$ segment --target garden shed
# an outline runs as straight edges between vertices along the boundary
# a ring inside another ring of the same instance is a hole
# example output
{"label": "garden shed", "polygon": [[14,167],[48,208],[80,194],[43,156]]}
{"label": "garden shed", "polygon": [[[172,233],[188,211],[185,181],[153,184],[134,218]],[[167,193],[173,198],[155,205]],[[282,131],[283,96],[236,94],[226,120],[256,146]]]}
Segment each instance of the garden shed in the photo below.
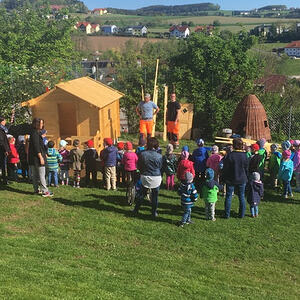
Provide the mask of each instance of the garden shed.
{"label": "garden shed", "polygon": [[95,148],[98,149],[102,148],[102,142],[103,138],[108,137],[115,139],[120,136],[120,113],[119,100],[124,94],[108,86],[88,77],[83,77],[69,81],[57,84],[55,88],[38,97],[22,103],[22,106],[26,106],[30,107],[32,113],[32,117],[38,117],[44,119],[48,138],[55,141],[58,144],[61,139],[65,139],[71,144],[74,139],[78,139],[83,143],[90,139],[94,139]]}
{"label": "garden shed", "polygon": [[259,100],[255,95],[247,95],[238,105],[235,112],[231,123],[231,127],[234,133],[238,134],[249,139],[256,140],[263,138],[269,141],[271,140],[270,128],[265,110],[262,104]]}

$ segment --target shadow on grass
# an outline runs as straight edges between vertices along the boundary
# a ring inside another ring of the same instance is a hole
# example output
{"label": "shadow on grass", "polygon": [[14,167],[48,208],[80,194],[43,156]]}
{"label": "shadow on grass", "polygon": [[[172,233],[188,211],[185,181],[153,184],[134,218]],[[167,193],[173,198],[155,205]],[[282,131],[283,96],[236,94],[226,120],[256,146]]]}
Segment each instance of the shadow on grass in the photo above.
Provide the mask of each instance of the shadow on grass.
{"label": "shadow on grass", "polygon": [[1,190],[5,190],[11,192],[22,194],[25,195],[23,194],[30,195],[36,195],[32,192],[26,191],[19,189],[13,188],[12,186],[8,185],[3,185],[5,186],[1,186]]}
{"label": "shadow on grass", "polygon": [[[277,194],[271,193],[267,191],[265,191],[264,196],[263,202],[275,202],[285,204],[294,204],[299,205],[300,203],[300,201],[293,198],[284,199],[284,198],[281,194]],[[299,193],[294,193],[297,195],[299,195]]]}
{"label": "shadow on grass", "polygon": [[[99,210],[112,212],[124,215],[126,217],[132,217],[149,221],[163,222],[173,224],[174,220],[159,216],[155,218],[152,217],[151,214],[146,214],[140,213],[136,216],[134,216],[131,210],[127,210],[122,208],[119,208],[115,206],[116,205],[123,207],[128,206],[125,197],[122,195],[101,195],[101,196],[94,194],[90,194],[86,196],[97,198],[95,200],[79,201],[74,201],[58,197],[53,197],[52,200],[68,206],[79,206],[87,208]],[[140,212],[151,211],[151,205],[148,201],[144,201],[143,205],[140,209]],[[159,215],[164,215],[163,211],[159,210]],[[106,203],[101,203],[102,200]],[[114,205],[108,205],[113,203]]]}

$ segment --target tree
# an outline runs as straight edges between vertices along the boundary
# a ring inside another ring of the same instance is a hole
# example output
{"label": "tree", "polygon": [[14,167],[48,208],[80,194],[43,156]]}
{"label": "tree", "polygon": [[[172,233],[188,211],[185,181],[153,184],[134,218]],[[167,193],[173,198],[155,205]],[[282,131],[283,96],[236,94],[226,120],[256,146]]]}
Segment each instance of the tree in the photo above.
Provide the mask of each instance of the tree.
{"label": "tree", "polygon": [[213,26],[217,27],[221,26],[221,22],[218,20],[214,20],[213,22]]}
{"label": "tree", "polygon": [[203,135],[211,138],[229,122],[237,104],[244,96],[252,90],[254,81],[260,74],[259,64],[256,58],[248,55],[247,50],[251,48],[255,40],[245,33],[241,33],[223,40],[220,36],[209,36],[192,34],[189,39],[181,42],[178,55],[173,56],[170,63],[171,67],[170,74],[172,75],[170,82],[175,82],[178,91],[179,97],[184,97],[190,102],[194,103],[195,114],[194,125],[200,128]]}
{"label": "tree", "polygon": [[[64,19],[48,20],[46,17],[46,11],[35,11],[28,9],[23,9],[19,11],[13,11],[9,13],[2,9],[0,13],[0,100],[2,113],[9,115],[13,107],[18,107],[19,103],[39,95],[45,91],[47,86],[50,88],[60,81],[75,75],[71,72],[73,61],[77,59],[77,55],[74,50],[71,35],[72,28],[75,23],[75,19],[62,20]],[[17,114],[23,122],[24,121],[21,109]]]}

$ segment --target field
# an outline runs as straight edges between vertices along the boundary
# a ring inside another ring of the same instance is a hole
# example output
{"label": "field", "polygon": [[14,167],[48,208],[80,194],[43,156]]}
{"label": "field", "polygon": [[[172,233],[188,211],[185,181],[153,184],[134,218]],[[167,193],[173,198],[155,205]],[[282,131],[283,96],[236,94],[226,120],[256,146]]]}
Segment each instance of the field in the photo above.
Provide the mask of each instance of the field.
{"label": "field", "polygon": [[0,191],[0,217],[1,221],[0,298],[5,299],[168,299],[299,299],[300,261],[300,244],[297,232],[299,232],[300,194],[295,195],[294,199],[283,200],[277,192],[267,190],[263,201],[260,206],[260,216],[255,219],[250,218],[247,207],[247,216],[243,219],[237,219],[237,199],[233,198],[233,208],[232,219],[222,219],[224,200],[221,196],[216,206],[217,222],[205,221],[203,200],[199,200],[192,213],[194,224],[179,229],[175,224],[180,218],[182,212],[177,194],[161,189],[159,197],[159,217],[154,220],[150,217],[149,203],[142,207],[140,215],[134,218],[131,214],[131,207],[127,206],[122,187],[116,192],[108,192],[101,189],[62,187],[56,188],[52,199],[32,195],[32,186],[24,183],[15,183]]}

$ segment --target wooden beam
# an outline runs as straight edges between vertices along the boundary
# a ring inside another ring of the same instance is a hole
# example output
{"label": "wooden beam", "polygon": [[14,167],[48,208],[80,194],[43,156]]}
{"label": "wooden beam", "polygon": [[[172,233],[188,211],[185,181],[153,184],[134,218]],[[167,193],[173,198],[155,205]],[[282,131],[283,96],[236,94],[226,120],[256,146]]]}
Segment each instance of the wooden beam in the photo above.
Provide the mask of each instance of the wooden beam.
{"label": "wooden beam", "polygon": [[[157,106],[158,98],[158,90],[157,83],[158,73],[159,63],[159,59],[157,59],[156,62],[156,70],[154,83],[153,96],[153,101]],[[156,120],[156,113],[153,117],[153,121],[152,136],[153,137],[155,136]]]}
{"label": "wooden beam", "polygon": [[163,137],[163,141],[166,141],[167,139],[167,124],[166,126],[167,117],[166,113],[167,111],[168,95],[168,87],[166,84],[164,87],[164,118],[163,122],[164,120],[163,127],[164,125]]}

